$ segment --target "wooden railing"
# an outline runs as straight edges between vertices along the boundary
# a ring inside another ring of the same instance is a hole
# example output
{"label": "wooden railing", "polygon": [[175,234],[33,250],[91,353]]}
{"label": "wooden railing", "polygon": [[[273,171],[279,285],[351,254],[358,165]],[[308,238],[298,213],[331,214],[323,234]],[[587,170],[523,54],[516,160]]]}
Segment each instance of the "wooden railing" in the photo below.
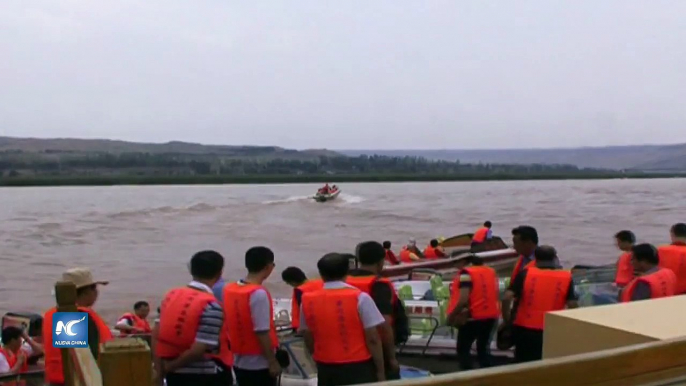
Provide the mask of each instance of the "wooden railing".
{"label": "wooden railing", "polygon": [[676,339],[631,346],[621,348],[528,363],[481,370],[475,370],[415,380],[387,382],[375,385],[394,386],[408,385],[417,386],[541,386],[545,385],[568,386],[590,385],[597,386],[649,386],[686,385],[686,337]]}

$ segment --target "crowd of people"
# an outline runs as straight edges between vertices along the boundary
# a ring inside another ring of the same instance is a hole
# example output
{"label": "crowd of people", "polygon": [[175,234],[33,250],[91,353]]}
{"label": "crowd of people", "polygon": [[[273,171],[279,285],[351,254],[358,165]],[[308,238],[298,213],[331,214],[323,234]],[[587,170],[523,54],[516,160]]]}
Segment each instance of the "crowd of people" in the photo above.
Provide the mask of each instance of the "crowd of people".
{"label": "crowd of people", "polygon": [[[274,252],[267,247],[257,246],[245,252],[245,274],[224,281],[224,257],[216,251],[199,251],[190,260],[191,281],[168,292],[161,303],[158,320],[152,329],[147,320],[151,305],[142,301],[135,304],[132,311],[122,316],[115,326],[121,336],[151,332],[155,367],[160,383],[165,379],[168,386],[193,385],[231,385],[235,379],[240,386],[273,386],[288,363],[288,355],[280,350],[271,294],[264,284],[276,268]],[[390,248],[390,244],[368,241],[358,245],[355,254],[328,253],[317,261],[319,278],[309,279],[299,267],[287,267],[281,273],[281,279],[293,288],[291,327],[303,337],[306,348],[316,363],[319,386],[351,385],[400,378],[396,348],[409,338],[409,327],[403,304],[398,298],[392,282],[381,276]],[[514,347],[515,362],[541,360],[545,312],[578,307],[571,271],[561,268],[555,247],[539,244],[537,230],[530,226],[519,226],[512,230],[513,247],[519,255],[504,296],[500,296],[498,274],[476,256],[470,256],[468,265],[455,275],[447,311],[448,324],[458,328],[457,351],[460,369],[473,369],[471,349],[476,341],[478,367],[491,367],[490,345],[494,329],[498,329],[498,346]],[[618,247],[623,253],[617,263],[616,285],[621,288],[619,300],[623,302],[651,299],[686,293],[686,224],[678,223],[670,228],[672,243],[657,248],[650,244],[636,244],[636,236],[627,229],[614,235]],[[47,343],[44,348],[16,327],[7,327],[1,332],[4,346],[0,352],[0,372],[22,372],[28,356],[44,351],[46,379],[50,385],[64,385],[60,350]],[[108,283],[95,280],[88,269],[76,268],[63,273],[63,280],[73,282],[77,289],[76,303],[79,311],[89,313],[89,347],[97,359],[100,343],[114,338],[110,328],[92,308],[98,297],[98,287]],[[44,313],[43,336],[51,342],[54,308]],[[490,223],[486,223],[480,237],[484,240],[490,237]],[[356,259],[359,268],[349,269],[349,259]]]}

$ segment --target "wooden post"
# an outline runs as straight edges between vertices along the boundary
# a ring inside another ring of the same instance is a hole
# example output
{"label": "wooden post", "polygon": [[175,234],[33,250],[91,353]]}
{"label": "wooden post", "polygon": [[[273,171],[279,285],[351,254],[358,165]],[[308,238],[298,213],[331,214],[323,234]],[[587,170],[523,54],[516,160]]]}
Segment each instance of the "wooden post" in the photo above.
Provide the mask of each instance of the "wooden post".
{"label": "wooden post", "polygon": [[98,362],[103,382],[103,386],[150,386],[153,378],[152,369],[152,358],[150,348],[146,342],[139,338],[130,337],[132,338],[121,338],[101,344]]}
{"label": "wooden post", "polygon": [[[57,305],[57,312],[77,312],[76,301],[76,288],[74,283],[70,282],[60,281],[55,284],[55,294]],[[75,386],[75,371],[69,351],[67,348],[60,349],[65,383],[65,386]],[[45,342],[43,344],[53,344],[53,341]],[[52,329],[52,325],[48,327]]]}

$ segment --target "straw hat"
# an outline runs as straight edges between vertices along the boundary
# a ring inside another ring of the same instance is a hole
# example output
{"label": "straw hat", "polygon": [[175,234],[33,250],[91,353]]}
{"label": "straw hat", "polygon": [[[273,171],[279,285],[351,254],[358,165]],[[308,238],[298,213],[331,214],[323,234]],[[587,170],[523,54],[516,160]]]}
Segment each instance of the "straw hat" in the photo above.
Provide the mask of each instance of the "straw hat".
{"label": "straw hat", "polygon": [[84,287],[90,286],[96,284],[103,285],[107,285],[110,281],[95,281],[91,272],[89,268],[74,268],[64,272],[62,276],[62,280],[74,283],[77,289]]}

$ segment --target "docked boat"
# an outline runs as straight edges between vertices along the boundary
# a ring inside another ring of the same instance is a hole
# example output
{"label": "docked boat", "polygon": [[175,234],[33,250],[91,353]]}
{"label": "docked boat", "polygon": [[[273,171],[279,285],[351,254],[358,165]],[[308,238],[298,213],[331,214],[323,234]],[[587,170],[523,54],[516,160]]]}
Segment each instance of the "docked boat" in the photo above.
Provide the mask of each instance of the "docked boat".
{"label": "docked boat", "polygon": [[323,188],[318,190],[316,194],[312,197],[315,201],[320,202],[324,202],[328,201],[333,200],[338,197],[341,191],[340,188],[333,184],[330,188]]}

